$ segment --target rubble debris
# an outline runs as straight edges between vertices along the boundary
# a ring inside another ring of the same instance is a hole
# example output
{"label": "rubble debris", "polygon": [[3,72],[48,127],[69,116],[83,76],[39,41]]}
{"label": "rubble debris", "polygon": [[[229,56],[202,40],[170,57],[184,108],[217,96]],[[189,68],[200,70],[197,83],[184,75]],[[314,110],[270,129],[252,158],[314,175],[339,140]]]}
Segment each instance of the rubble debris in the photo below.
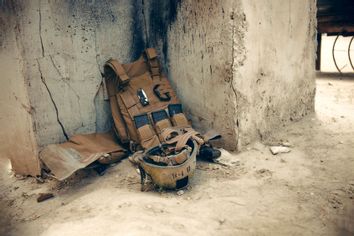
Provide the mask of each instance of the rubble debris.
{"label": "rubble debris", "polygon": [[257,178],[271,177],[272,175],[272,171],[271,171],[267,169],[263,168],[256,171],[256,173]]}
{"label": "rubble debris", "polygon": [[292,147],[292,144],[290,142],[286,141],[285,141],[281,143],[281,146],[288,147]]}
{"label": "rubble debris", "polygon": [[15,178],[19,180],[23,180],[27,178],[27,176],[18,174],[15,174]]}
{"label": "rubble debris", "polygon": [[178,190],[176,194],[179,196],[183,195],[185,193],[184,190],[179,190],[179,192]]}
{"label": "rubble debris", "polygon": [[220,149],[221,153],[221,156],[217,159],[214,160],[214,164],[215,163],[225,166],[231,167],[238,166],[240,165],[240,161],[236,159],[234,155],[233,155],[229,152],[223,149]]}
{"label": "rubble debris", "polygon": [[226,220],[227,219],[222,218],[218,220],[220,225],[224,224]]}
{"label": "rubble debris", "polygon": [[49,199],[54,197],[55,196],[51,193],[40,193],[38,197],[37,196],[37,200],[38,204],[40,202],[42,202]]}
{"label": "rubble debris", "polygon": [[37,183],[41,184],[45,182],[43,178],[38,176],[35,177]]}
{"label": "rubble debris", "polygon": [[290,148],[283,146],[272,146],[271,145],[270,150],[273,155],[276,155],[280,153],[288,153],[292,150]]}

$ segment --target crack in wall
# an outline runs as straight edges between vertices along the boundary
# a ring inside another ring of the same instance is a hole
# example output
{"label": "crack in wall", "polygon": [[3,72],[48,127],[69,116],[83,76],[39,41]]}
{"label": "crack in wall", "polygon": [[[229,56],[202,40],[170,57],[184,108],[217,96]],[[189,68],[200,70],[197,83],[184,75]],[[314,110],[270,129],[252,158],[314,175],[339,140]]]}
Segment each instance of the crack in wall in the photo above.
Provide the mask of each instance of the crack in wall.
{"label": "crack in wall", "polygon": [[79,115],[82,119],[81,107],[80,102],[80,97],[76,90],[72,87],[68,81],[65,81],[70,78],[64,76],[60,71],[53,58],[52,55],[49,55],[50,60],[54,68],[58,74],[61,78],[61,81],[64,82],[75,95],[77,99],[77,103],[79,107]]}
{"label": "crack in wall", "polygon": [[58,67],[54,61],[52,55],[49,55],[50,60],[54,68],[58,74],[61,78],[62,79],[61,81],[65,83],[72,91],[74,93],[78,100],[80,100],[80,96],[79,95],[74,88],[73,89],[69,82],[65,81],[70,78],[64,76],[60,71]]}
{"label": "crack in wall", "polygon": [[43,46],[42,30],[42,21],[41,6],[40,8],[41,1],[39,1],[39,7],[38,11],[39,15],[39,34],[41,46],[41,50],[42,56],[43,57],[45,56],[44,45]]}
{"label": "crack in wall", "polygon": [[64,136],[65,136],[66,140],[69,140],[69,138],[65,130],[64,126],[60,120],[59,117],[59,112],[56,104],[54,100],[51,92],[47,84],[46,83],[45,78],[43,76],[41,69],[40,64],[38,59],[36,59],[38,67],[38,70],[40,74],[41,80],[47,91],[52,103],[55,110],[56,114],[57,121],[60,126]]}
{"label": "crack in wall", "polygon": [[234,84],[234,80],[235,76],[234,77],[235,65],[235,36],[236,26],[236,22],[234,14],[235,14],[235,10],[233,10],[232,13],[231,17],[232,23],[232,54],[231,71],[231,75],[230,86],[234,94],[235,98],[235,106],[236,112],[235,110],[236,124],[236,143],[238,143],[239,139],[239,119],[238,115],[239,110],[238,103],[238,97],[236,89]]}

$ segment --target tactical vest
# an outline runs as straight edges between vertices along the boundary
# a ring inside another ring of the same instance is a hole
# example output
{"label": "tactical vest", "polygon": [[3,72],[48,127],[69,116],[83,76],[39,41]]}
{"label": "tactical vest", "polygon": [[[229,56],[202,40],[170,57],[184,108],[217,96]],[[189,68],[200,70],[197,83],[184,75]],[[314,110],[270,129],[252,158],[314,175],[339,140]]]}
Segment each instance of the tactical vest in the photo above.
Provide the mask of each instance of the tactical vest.
{"label": "tactical vest", "polygon": [[[165,143],[170,139],[170,143],[179,141],[181,147],[185,144],[183,140],[172,138],[179,134],[189,132],[188,137],[196,136],[197,132],[193,131],[184,113],[181,105],[167,77],[161,73],[161,69],[155,49],[148,47],[137,61],[127,64],[122,64],[113,58],[107,61],[104,67],[105,81],[109,97],[115,132],[119,139],[124,144],[130,144],[131,151],[135,151],[141,149],[146,149],[157,146],[162,143]],[[202,144],[203,140],[200,139],[198,143]]]}

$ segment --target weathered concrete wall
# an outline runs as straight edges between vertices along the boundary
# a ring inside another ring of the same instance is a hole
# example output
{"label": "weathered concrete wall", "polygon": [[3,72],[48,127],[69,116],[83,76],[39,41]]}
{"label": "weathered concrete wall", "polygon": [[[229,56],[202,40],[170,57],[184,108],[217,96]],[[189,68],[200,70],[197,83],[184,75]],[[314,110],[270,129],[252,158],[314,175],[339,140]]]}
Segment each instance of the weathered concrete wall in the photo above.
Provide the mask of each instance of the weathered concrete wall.
{"label": "weathered concrete wall", "polygon": [[77,133],[86,133],[109,130],[109,104],[103,100],[103,95],[101,70],[104,62],[111,57],[118,58],[123,62],[128,62],[136,56],[133,45],[143,44],[143,39],[134,32],[141,32],[134,23],[135,7],[130,0],[110,1],[40,1],[24,1],[15,5],[17,16],[17,23],[18,29],[17,36],[24,62],[23,75],[27,83],[30,100],[33,110],[33,118],[36,131],[36,136],[39,146],[66,141],[67,137]]}
{"label": "weathered concrete wall", "polygon": [[[236,114],[236,99],[232,85],[233,75],[233,33],[234,21],[241,22],[238,36],[243,34],[243,17],[240,1],[194,1],[190,0],[172,1],[155,0],[153,1],[144,1],[142,14],[144,19],[146,44],[159,50],[164,68],[184,105],[184,109],[192,120],[195,127],[201,131],[205,131],[212,128],[221,132],[224,137],[226,147],[235,149],[237,143]],[[242,38],[240,38],[238,50],[244,54]]]}
{"label": "weathered concrete wall", "polygon": [[10,158],[12,163],[12,168],[19,174],[29,174],[34,176],[40,174],[39,163],[37,157],[37,145],[34,138],[32,114],[33,110],[29,101],[26,85],[22,75],[23,61],[17,46],[16,42],[15,23],[14,18],[10,16],[13,12],[11,8],[0,8],[0,26],[1,30],[0,39],[0,68],[1,74],[0,85],[0,128],[1,132],[0,139],[0,161],[4,158]]}
{"label": "weathered concrete wall", "polygon": [[[102,132],[110,128],[110,114],[108,102],[104,100],[101,71],[103,63],[111,57],[118,58],[124,63],[136,59],[141,49],[145,47],[140,21],[137,16],[139,7],[133,2],[128,0],[110,1],[51,1],[47,0],[27,1],[14,1],[6,0],[0,2],[1,10],[1,69],[2,73],[1,84],[1,119],[2,135],[1,156],[12,158],[13,167],[19,175],[23,173],[35,175],[39,173],[37,155],[40,148],[49,143],[57,143],[65,141],[68,136],[78,133]],[[28,169],[24,158],[31,159],[34,168]],[[25,168],[16,168],[21,166]]]}
{"label": "weathered concrete wall", "polygon": [[[193,1],[185,0],[180,3],[164,4],[165,13],[177,8],[177,14],[164,15],[155,10],[157,6],[148,1],[145,7],[145,16],[149,43],[159,48],[164,58],[165,67],[181,99],[197,127],[203,130],[214,128],[223,134],[226,147],[233,149],[238,145],[239,148],[257,139],[265,139],[272,130],[280,127],[289,121],[297,120],[313,110],[313,102],[315,90],[314,76],[315,38],[315,1],[304,0],[300,1],[283,0],[253,1]],[[165,25],[158,31],[151,20],[151,15],[157,16],[165,20]],[[155,33],[154,38],[150,37]]]}
{"label": "weathered concrete wall", "polygon": [[273,0],[255,1],[243,0],[242,3],[247,24],[247,30],[244,41],[247,50],[245,64],[234,71],[234,86],[237,91],[237,109],[239,124],[239,145],[245,145],[258,137],[264,140],[274,129],[279,129],[288,122],[298,120],[314,110],[315,80],[315,68],[316,12],[316,5],[314,0],[303,0],[299,1],[285,0]]}
{"label": "weathered concrete wall", "polygon": [[[167,62],[170,77],[186,109],[191,116],[194,124],[197,128],[204,131],[213,128],[222,133],[227,147],[234,148],[237,141],[236,119],[233,118],[236,116],[236,101],[232,86],[233,74],[232,68],[234,59],[233,58],[233,21],[240,22],[240,27],[242,27],[242,10],[238,1],[189,1],[187,0],[182,2],[179,8],[176,20],[170,27],[168,35],[168,58]],[[243,51],[241,38],[239,44],[240,51]]]}

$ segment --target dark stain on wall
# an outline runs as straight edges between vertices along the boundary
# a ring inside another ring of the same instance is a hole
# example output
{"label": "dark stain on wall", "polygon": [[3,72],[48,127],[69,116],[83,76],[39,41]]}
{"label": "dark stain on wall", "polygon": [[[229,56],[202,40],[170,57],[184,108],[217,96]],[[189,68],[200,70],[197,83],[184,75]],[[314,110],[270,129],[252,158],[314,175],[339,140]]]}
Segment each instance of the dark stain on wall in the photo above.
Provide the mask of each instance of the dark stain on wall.
{"label": "dark stain on wall", "polygon": [[144,1],[142,0],[141,1],[135,0],[133,3],[133,9],[132,14],[133,22],[131,31],[132,35],[132,40],[133,40],[132,44],[133,46],[131,49],[131,53],[132,61],[138,59],[143,51],[147,46],[147,43],[145,38],[144,37],[145,28],[144,23],[144,15],[143,11],[144,7]]}
{"label": "dark stain on wall", "polygon": [[[151,0],[146,3],[145,13],[145,18],[147,26],[148,33],[147,46],[159,48],[163,53],[162,57],[165,70],[168,62],[168,31],[172,23],[176,20],[178,9],[182,1],[183,0]],[[162,47],[160,48],[159,42],[162,42]]]}

